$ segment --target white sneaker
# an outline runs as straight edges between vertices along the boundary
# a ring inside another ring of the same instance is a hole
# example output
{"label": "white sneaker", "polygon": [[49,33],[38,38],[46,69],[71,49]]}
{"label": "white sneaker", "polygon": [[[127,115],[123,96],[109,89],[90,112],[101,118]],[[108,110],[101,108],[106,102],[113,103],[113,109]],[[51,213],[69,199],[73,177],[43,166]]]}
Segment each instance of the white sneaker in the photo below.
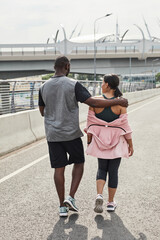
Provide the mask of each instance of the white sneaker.
{"label": "white sneaker", "polygon": [[94,211],[97,213],[102,213],[103,211],[103,206],[102,208],[103,202],[103,196],[100,194],[98,194],[95,201],[95,206]]}
{"label": "white sneaker", "polygon": [[67,217],[68,215],[68,208],[64,206],[60,207],[59,208],[59,216],[62,217]]}
{"label": "white sneaker", "polygon": [[69,210],[71,210],[77,212],[78,212],[78,209],[76,205],[75,204],[75,199],[70,196],[69,196],[64,200],[63,204],[64,202],[65,206],[69,208]]}
{"label": "white sneaker", "polygon": [[118,205],[114,202],[108,202],[107,205],[107,211],[110,212],[114,212],[117,206]]}

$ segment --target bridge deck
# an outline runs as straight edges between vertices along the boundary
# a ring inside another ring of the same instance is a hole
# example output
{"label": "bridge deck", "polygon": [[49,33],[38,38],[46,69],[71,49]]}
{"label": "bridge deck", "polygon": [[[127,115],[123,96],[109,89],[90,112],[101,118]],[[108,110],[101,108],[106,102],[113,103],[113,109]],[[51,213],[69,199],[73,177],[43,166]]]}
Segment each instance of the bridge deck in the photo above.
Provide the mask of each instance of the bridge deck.
{"label": "bridge deck", "polygon": [[[104,202],[104,211],[102,215],[96,215],[93,210],[94,202],[96,194],[95,180],[97,165],[96,159],[90,156],[86,156],[85,172],[76,196],[77,200],[77,204],[80,210],[78,215],[70,211],[68,219],[59,219],[58,212],[58,201],[54,184],[53,183],[53,171],[50,167],[48,156],[46,141],[42,140],[38,142],[6,156],[0,159],[0,179],[1,197],[0,201],[1,217],[1,227],[0,231],[2,240],[24,240],[28,239],[43,240],[60,240],[64,239],[77,240],[109,239],[128,240],[142,239],[155,240],[159,240],[159,227],[160,209],[159,205],[160,193],[159,187],[160,177],[159,171],[160,167],[160,163],[159,159],[160,153],[159,143],[160,135],[160,109],[159,104],[160,96],[130,106],[128,110],[130,124],[133,130],[133,137],[135,153],[129,160],[124,159],[122,161],[119,173],[119,185],[116,197],[118,203],[118,207],[115,213],[111,214],[107,213],[106,206]],[[71,167],[66,167],[66,194],[68,194],[71,177]],[[107,185],[104,194],[105,202],[107,201]],[[86,136],[83,141],[86,148]],[[80,125],[83,130],[84,123]]]}

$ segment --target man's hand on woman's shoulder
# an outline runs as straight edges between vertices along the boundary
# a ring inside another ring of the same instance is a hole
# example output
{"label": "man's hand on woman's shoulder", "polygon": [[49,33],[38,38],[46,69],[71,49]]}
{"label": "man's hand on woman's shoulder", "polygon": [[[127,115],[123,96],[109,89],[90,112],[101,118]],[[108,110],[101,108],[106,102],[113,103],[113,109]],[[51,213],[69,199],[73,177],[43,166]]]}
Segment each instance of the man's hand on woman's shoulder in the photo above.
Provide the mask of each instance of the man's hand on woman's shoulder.
{"label": "man's hand on woman's shoulder", "polygon": [[120,102],[118,104],[122,106],[123,107],[128,107],[128,100],[122,97],[120,97],[116,99]]}

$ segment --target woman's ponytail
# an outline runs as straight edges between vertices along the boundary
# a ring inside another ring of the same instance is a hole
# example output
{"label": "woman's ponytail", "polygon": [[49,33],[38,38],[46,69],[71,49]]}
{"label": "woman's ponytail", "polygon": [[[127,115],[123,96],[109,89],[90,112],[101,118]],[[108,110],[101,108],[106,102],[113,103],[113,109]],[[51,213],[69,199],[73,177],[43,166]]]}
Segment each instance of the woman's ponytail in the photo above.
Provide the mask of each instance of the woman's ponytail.
{"label": "woman's ponytail", "polygon": [[122,94],[118,87],[116,87],[114,94],[115,97],[118,98],[116,97],[121,97],[122,95]]}

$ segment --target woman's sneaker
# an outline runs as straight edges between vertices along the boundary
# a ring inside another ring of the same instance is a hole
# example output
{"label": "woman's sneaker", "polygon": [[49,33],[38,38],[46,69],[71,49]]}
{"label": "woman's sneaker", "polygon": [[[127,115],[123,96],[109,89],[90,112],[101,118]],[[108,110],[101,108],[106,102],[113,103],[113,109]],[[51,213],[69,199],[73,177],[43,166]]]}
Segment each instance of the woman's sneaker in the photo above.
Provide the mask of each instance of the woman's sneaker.
{"label": "woman's sneaker", "polygon": [[107,211],[110,212],[114,212],[117,206],[118,205],[114,202],[108,202],[107,205]]}
{"label": "woman's sneaker", "polygon": [[69,210],[78,212],[78,209],[75,204],[75,199],[70,196],[68,196],[64,201],[65,206],[70,208],[69,209]]}
{"label": "woman's sneaker", "polygon": [[98,194],[95,201],[95,206],[94,211],[97,213],[102,213],[103,211],[103,206],[102,208],[103,204],[103,196],[100,194]]}
{"label": "woman's sneaker", "polygon": [[63,207],[59,207],[59,216],[62,217],[67,217],[68,215],[68,208],[65,206],[61,206]]}

